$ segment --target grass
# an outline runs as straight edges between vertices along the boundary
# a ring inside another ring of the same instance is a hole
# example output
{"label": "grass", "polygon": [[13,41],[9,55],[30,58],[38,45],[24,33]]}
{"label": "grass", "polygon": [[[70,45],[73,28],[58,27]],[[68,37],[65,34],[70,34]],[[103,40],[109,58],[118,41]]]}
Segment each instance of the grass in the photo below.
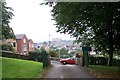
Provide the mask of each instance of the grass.
{"label": "grass", "polygon": [[0,56],[0,80],[2,77],[2,58]]}
{"label": "grass", "polygon": [[120,75],[119,76],[120,72],[120,68],[118,67],[112,67],[106,66],[94,65],[90,65],[89,68],[91,72],[92,73],[99,78],[103,78],[101,77],[106,78],[111,78],[109,77],[114,78],[118,78]]}
{"label": "grass", "polygon": [[37,78],[40,74],[41,73],[42,73],[43,68],[42,67],[42,63],[38,62],[31,61],[18,59],[8,58],[2,57],[2,78]]}

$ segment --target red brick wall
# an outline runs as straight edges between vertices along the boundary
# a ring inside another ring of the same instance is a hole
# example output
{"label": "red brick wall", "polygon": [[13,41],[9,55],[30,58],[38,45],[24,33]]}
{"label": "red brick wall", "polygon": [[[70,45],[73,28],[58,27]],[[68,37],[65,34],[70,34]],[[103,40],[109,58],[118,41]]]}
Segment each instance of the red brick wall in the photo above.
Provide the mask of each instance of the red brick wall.
{"label": "red brick wall", "polygon": [[22,53],[22,40],[21,39],[17,39],[17,53]]}
{"label": "red brick wall", "polygon": [[29,51],[34,51],[34,46],[31,46],[35,44],[31,41],[29,41]]}
{"label": "red brick wall", "polygon": [[26,42],[25,44],[27,48],[26,52],[28,55],[28,48],[29,50],[28,45],[28,40],[26,36],[25,35],[21,38],[23,39],[17,39],[17,51],[18,49],[17,53],[21,53],[24,54],[23,48],[24,42],[24,38]]}

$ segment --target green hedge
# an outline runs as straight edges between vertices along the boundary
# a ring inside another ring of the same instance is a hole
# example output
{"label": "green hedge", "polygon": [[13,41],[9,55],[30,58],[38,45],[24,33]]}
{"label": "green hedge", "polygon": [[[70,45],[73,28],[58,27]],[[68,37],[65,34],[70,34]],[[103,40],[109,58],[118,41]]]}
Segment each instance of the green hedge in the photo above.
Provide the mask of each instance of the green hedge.
{"label": "green hedge", "polygon": [[13,46],[10,44],[2,44],[2,50],[9,51],[14,51]]}
{"label": "green hedge", "polygon": [[120,66],[120,60],[114,59],[113,58],[112,65],[115,66]]}
{"label": "green hedge", "polygon": [[2,55],[2,57],[14,58],[26,60],[29,60],[29,56],[28,55],[24,55],[16,54],[12,52],[8,51],[2,51],[1,50],[0,55]]}
{"label": "green hedge", "polygon": [[31,51],[30,53],[29,51],[29,56],[30,60],[38,61],[41,62],[41,53],[36,51]]}
{"label": "green hedge", "polygon": [[41,56],[40,52],[34,52],[36,51],[30,52],[29,51],[29,55],[24,55],[16,54],[12,52],[8,51],[2,51],[2,54],[1,54],[3,57],[14,58],[26,60],[31,60],[41,62]]}
{"label": "green hedge", "polygon": [[[101,65],[106,66],[108,62],[108,58],[103,57],[99,57],[89,56],[89,64],[92,65]],[[120,66],[120,60],[114,59],[112,61],[112,65],[115,66]]]}

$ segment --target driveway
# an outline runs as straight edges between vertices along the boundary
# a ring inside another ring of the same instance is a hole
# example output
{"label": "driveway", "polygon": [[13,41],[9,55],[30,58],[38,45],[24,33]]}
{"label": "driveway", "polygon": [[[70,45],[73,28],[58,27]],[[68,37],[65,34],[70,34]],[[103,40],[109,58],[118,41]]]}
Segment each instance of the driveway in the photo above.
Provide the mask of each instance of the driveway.
{"label": "driveway", "polygon": [[64,65],[56,61],[51,61],[52,66],[49,70],[47,76],[46,74],[45,78],[95,78],[88,72],[87,68],[83,67],[79,65],[80,66],[76,65],[69,65],[71,64]]}

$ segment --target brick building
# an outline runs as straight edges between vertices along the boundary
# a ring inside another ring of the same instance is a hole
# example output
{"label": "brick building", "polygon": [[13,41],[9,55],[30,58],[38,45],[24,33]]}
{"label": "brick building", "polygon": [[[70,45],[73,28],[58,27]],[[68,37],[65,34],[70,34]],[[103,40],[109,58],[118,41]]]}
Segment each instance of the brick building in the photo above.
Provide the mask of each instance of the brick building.
{"label": "brick building", "polygon": [[29,38],[29,51],[34,51],[35,50],[34,43],[31,38],[30,40]]}
{"label": "brick building", "polygon": [[[17,45],[16,38],[12,38],[8,39],[4,39],[3,43],[6,44],[11,44],[14,50],[14,52],[17,52]],[[11,35],[15,36],[14,32],[12,28],[10,28],[10,31]]]}
{"label": "brick building", "polygon": [[16,36],[17,46],[17,53],[20,54],[24,55],[28,55],[29,48],[28,43],[29,43],[27,38],[25,34],[17,34],[19,35],[14,35]]}
{"label": "brick building", "polygon": [[6,43],[9,43],[13,46],[14,52],[17,52],[17,43],[16,39],[6,39]]}

